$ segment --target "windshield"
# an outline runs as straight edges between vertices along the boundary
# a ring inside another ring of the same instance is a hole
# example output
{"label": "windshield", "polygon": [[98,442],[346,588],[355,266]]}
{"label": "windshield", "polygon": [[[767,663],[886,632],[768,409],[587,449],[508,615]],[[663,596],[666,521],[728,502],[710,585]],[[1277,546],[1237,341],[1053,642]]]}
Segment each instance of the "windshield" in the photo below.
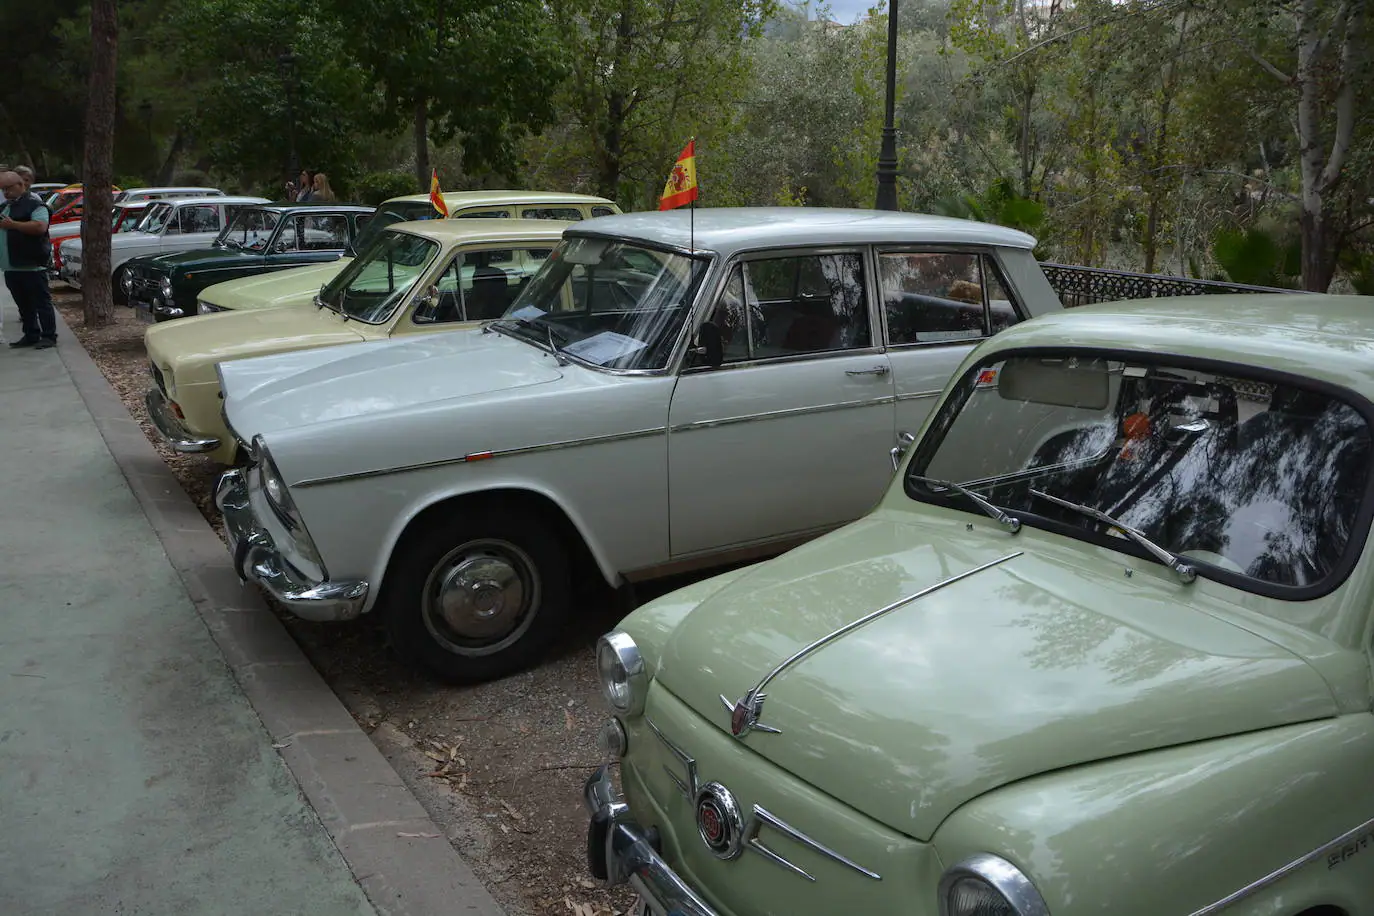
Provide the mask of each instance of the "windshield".
{"label": "windshield", "polygon": [[258,209],[242,209],[218,236],[214,244],[254,251],[264,250],[269,242],[280,217],[276,211]]}
{"label": "windshield", "polygon": [[126,208],[121,207],[115,208],[112,220],[112,231],[117,232],[125,232],[134,230],[144,215],[144,210],[136,208]]}
{"label": "windshield", "polygon": [[378,208],[359,233],[353,244],[354,251],[360,252],[365,251],[386,228],[399,222],[437,219],[441,216],[428,201],[397,201],[387,203]]}
{"label": "windshield", "polygon": [[706,260],[611,240],[576,238],[563,240],[496,327],[546,348],[551,338],[561,353],[593,365],[624,370],[665,368],[686,320],[694,290],[707,268]]}
{"label": "windshield", "polygon": [[912,462],[905,489],[912,498],[976,512],[980,509],[956,492],[914,478],[957,481],[1024,522],[1126,550],[1136,549],[1117,529],[1059,501],[1098,510],[1196,566],[1199,574],[1255,590],[1258,585],[1314,588],[1341,570],[1351,541],[1364,541],[1356,525],[1367,487],[1371,460],[1371,432],[1363,414],[1342,400],[1314,389],[1244,377],[1228,367],[1211,371],[1151,361],[1124,361],[1091,355],[1017,356],[973,369],[944,406]]}
{"label": "windshield", "polygon": [[370,323],[378,323],[387,319],[424,273],[439,251],[439,243],[405,232],[386,232],[379,237],[326,286],[320,295],[321,303],[346,315]]}
{"label": "windshield", "polygon": [[156,203],[147,208],[137,226],[138,231],[146,233],[157,234],[161,232],[166,225],[173,212],[173,205],[165,203]]}

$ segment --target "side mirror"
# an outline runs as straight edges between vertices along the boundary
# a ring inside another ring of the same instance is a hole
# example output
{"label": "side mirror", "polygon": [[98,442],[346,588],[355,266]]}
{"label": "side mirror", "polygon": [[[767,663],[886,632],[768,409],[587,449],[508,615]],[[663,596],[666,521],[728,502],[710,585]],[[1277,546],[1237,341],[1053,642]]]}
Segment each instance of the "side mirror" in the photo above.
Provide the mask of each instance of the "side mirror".
{"label": "side mirror", "polygon": [[433,323],[437,317],[435,313],[440,299],[440,291],[437,285],[431,285],[427,290],[416,298],[413,319],[416,323]]}
{"label": "side mirror", "polygon": [[696,343],[690,351],[697,365],[703,365],[712,368],[716,368],[722,365],[724,360],[722,336],[719,327],[710,321],[706,321],[699,327],[696,339]]}
{"label": "side mirror", "polygon": [[273,252],[282,253],[288,251],[288,244],[284,241],[278,241],[273,247]]}

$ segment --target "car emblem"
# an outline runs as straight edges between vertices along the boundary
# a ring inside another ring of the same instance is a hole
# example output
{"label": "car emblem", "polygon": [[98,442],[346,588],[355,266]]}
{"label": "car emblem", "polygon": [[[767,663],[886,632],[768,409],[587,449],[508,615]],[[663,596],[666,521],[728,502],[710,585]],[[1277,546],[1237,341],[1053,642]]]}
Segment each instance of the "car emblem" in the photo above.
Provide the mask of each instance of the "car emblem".
{"label": "car emblem", "polygon": [[743,846],[742,840],[744,825],[738,804],[727,788],[720,783],[712,782],[703,787],[696,796],[695,813],[699,835],[712,854],[721,859],[733,859],[741,854]]}

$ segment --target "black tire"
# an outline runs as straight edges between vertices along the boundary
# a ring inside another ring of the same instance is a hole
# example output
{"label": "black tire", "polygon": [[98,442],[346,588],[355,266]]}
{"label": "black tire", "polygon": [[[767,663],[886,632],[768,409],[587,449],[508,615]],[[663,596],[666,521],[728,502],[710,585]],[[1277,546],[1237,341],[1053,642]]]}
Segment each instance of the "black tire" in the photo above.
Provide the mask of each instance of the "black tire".
{"label": "black tire", "polygon": [[488,681],[524,669],[537,661],[561,630],[570,608],[571,582],[568,553],[555,528],[530,515],[513,511],[500,512],[476,506],[454,510],[454,517],[438,518],[406,534],[388,573],[383,619],[392,647],[403,660],[453,684]]}
{"label": "black tire", "polygon": [[115,270],[112,279],[112,294],[114,303],[120,305],[128,305],[128,299],[123,289],[122,280],[127,271],[127,267],[121,266]]}

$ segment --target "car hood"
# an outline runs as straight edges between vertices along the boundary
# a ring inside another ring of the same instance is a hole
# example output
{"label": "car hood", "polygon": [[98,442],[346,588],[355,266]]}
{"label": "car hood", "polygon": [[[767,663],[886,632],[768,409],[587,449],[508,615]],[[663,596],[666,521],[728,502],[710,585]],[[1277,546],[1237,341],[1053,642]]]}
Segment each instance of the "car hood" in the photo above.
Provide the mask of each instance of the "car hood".
{"label": "car hood", "polygon": [[538,347],[474,328],[228,362],[219,367],[227,408],[233,427],[248,436],[379,413],[393,413],[411,408],[548,383],[563,377],[554,362]]}
{"label": "car hood", "polygon": [[[293,306],[274,309],[221,313],[156,324],[145,332],[145,341],[150,359],[163,368],[172,368],[176,378],[185,382],[214,380],[214,364],[227,360],[269,355],[310,348],[357,342],[364,339],[356,322],[344,322],[336,312],[309,306]],[[207,377],[192,379],[199,368]]]}
{"label": "car hood", "polygon": [[233,310],[262,309],[303,301],[310,301],[322,286],[344,269],[351,259],[346,257],[339,260],[241,278],[213,285],[202,291],[199,298],[214,305]]}
{"label": "car hood", "polygon": [[1240,613],[1199,582],[1189,587],[1147,568],[1127,578],[1120,555],[1097,547],[1093,553],[1029,527],[1018,537],[965,531],[963,525],[912,525],[880,512],[741,575],[688,614],[663,648],[656,679],[714,725],[728,732],[732,715],[720,698],[735,702],[777,665],[814,641],[872,612],[1010,554],[1021,554],[923,595],[835,639],[782,671],[766,687],[760,722],[781,732],[748,731],[740,742],[809,783],[908,836],[928,840],[949,813],[976,796],[1019,779],[1076,764],[1334,715],[1336,704],[1323,678],[1300,657],[1243,628]]}

